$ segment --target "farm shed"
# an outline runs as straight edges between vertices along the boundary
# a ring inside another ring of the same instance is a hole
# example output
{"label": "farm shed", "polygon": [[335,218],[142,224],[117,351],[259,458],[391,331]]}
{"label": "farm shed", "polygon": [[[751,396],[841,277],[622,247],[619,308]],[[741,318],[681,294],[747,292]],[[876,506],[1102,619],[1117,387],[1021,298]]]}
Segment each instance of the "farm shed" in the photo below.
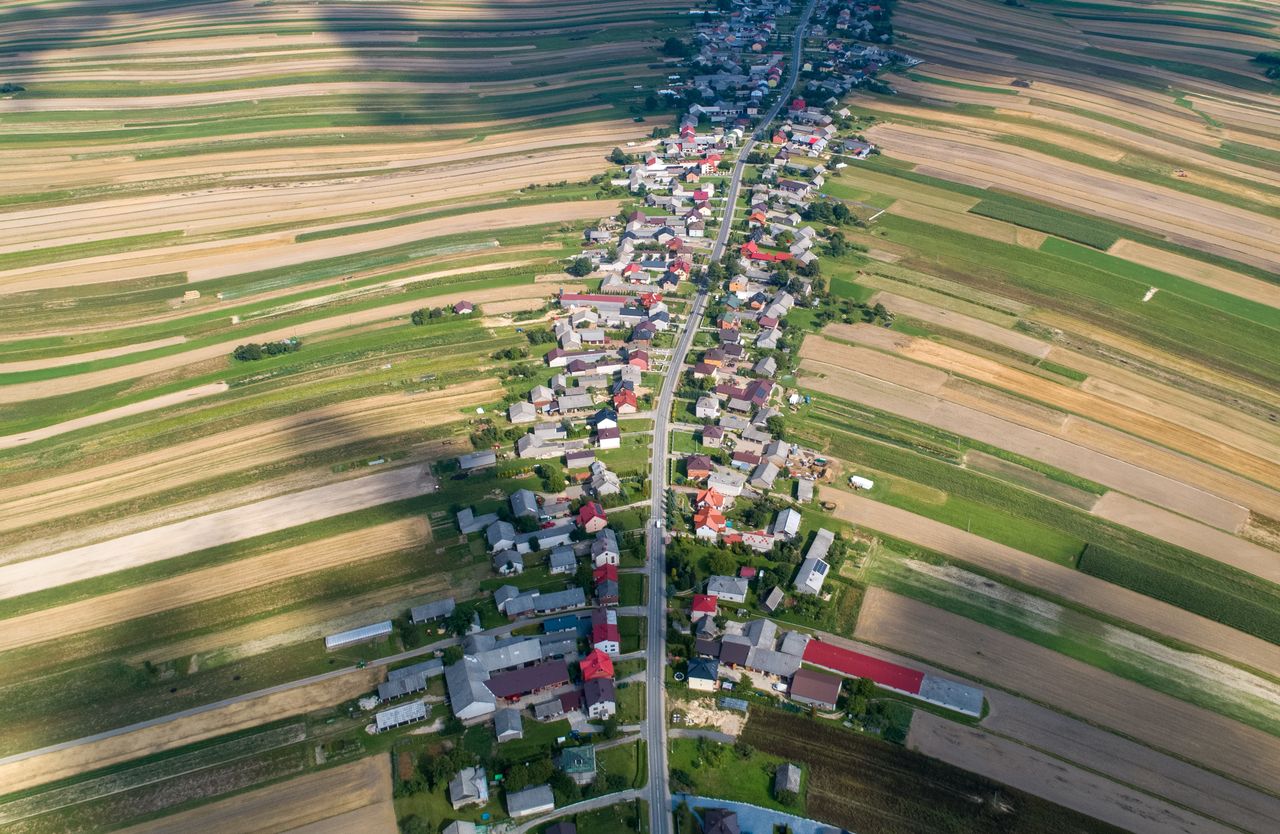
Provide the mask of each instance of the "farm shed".
{"label": "farm shed", "polygon": [[842,680],[835,676],[803,668],[796,671],[791,681],[790,695],[793,700],[828,710],[834,710],[838,701]]}
{"label": "farm shed", "polygon": [[500,743],[523,738],[523,730],[520,710],[514,709],[502,709],[497,712],[494,719],[496,739]]}
{"label": "farm shed", "polygon": [[425,720],[428,714],[426,706],[421,700],[409,703],[376,713],[374,717],[377,732],[382,732],[412,723]]}
{"label": "farm shed", "polygon": [[455,609],[455,600],[452,596],[451,597],[411,608],[410,613],[411,622],[415,624],[427,622],[446,617],[452,614]]}
{"label": "farm shed", "polygon": [[489,450],[484,450],[460,456],[458,462],[460,469],[464,472],[470,472],[489,467],[495,466],[497,461],[496,452]]}
{"label": "farm shed", "polygon": [[388,620],[382,622],[353,629],[327,636],[324,641],[327,652],[349,646],[373,641],[391,635],[393,628],[392,621]]}

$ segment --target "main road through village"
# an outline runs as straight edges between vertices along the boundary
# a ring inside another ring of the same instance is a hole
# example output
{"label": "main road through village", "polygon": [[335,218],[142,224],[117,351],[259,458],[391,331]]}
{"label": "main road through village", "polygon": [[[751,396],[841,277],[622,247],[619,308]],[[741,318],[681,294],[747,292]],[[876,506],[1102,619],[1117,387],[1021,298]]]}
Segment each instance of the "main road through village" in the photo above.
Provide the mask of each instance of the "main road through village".
{"label": "main road through village", "polygon": [[[668,778],[667,736],[664,692],[666,661],[666,627],[665,504],[667,491],[669,424],[676,389],[686,357],[701,323],[708,299],[708,288],[705,284],[696,297],[669,363],[655,410],[655,427],[651,452],[651,518],[648,527],[648,607],[645,733],[648,755],[650,834],[672,834],[673,819]],[[719,232],[711,252],[711,260],[717,261],[722,258],[728,245],[737,198],[748,157],[758,136],[762,136],[787,102],[797,80],[802,60],[804,37],[816,0],[808,0],[794,31],[790,70],[775,102],[761,121],[755,133],[742,145],[725,193],[725,207]]]}

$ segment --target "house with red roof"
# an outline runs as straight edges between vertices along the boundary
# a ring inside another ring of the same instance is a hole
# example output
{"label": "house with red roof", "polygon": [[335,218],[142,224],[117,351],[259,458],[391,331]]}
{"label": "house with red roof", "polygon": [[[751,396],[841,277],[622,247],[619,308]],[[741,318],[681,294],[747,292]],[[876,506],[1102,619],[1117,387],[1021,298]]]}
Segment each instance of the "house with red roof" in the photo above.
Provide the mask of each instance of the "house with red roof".
{"label": "house with red roof", "polygon": [[709,456],[705,455],[693,455],[686,458],[686,473],[688,478],[694,480],[700,480],[709,477],[713,470],[713,465]]}
{"label": "house with red roof", "polygon": [[600,649],[593,649],[579,662],[583,680],[587,681],[602,678],[614,678],[614,667],[611,658]]}
{"label": "house with red roof", "polygon": [[580,507],[577,516],[577,524],[588,533],[595,533],[606,527],[608,523],[607,517],[602,507],[597,502],[587,502]]}
{"label": "house with red roof", "polygon": [[613,405],[618,414],[622,414],[635,413],[638,409],[638,400],[636,394],[630,390],[624,389],[613,395]]}
{"label": "house with red roof", "polygon": [[726,518],[720,511],[712,507],[708,506],[697,511],[694,516],[695,533],[699,538],[716,539],[726,528]]}
{"label": "house with red roof", "polygon": [[750,241],[740,249],[742,255],[751,260],[766,262],[781,262],[791,260],[791,255],[787,252],[768,252],[760,250],[755,241]]}
{"label": "house with red roof", "polygon": [[696,493],[695,504],[696,508],[709,507],[717,509],[723,507],[726,500],[724,495],[713,488],[707,488]]}
{"label": "house with red roof", "polygon": [[714,616],[717,612],[717,603],[718,599],[715,595],[703,594],[694,594],[691,609],[691,619],[695,621],[703,616]]}
{"label": "house with red roof", "polygon": [[650,368],[650,362],[648,353],[643,350],[638,350],[634,351],[628,351],[627,358],[627,364],[631,366],[636,367],[643,371],[648,371]]}
{"label": "house with red roof", "polygon": [[591,641],[594,648],[611,657],[617,657],[620,653],[620,632],[617,620],[616,609],[598,608],[592,611]]}
{"label": "house with red roof", "polygon": [[617,565],[607,563],[593,569],[593,581],[597,583],[605,581],[619,581],[619,573]]}
{"label": "house with red roof", "polygon": [[462,300],[453,305],[453,313],[463,315],[472,313],[475,309],[473,304],[470,301]]}

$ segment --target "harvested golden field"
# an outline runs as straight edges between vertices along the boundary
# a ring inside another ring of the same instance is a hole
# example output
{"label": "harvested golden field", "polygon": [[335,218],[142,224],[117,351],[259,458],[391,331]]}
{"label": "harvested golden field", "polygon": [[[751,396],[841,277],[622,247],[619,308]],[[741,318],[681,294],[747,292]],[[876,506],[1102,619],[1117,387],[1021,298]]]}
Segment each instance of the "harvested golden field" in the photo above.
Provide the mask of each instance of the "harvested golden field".
{"label": "harvested golden field", "polygon": [[154,821],[126,828],[127,834],[217,834],[233,831],[254,834],[272,832],[293,832],[297,834],[338,834],[343,831],[373,834],[394,834],[398,831],[392,799],[390,756],[384,754],[366,758],[221,800]]}
{"label": "harvested golden field", "polygon": [[943,553],[980,570],[990,571],[1030,587],[1128,622],[1143,630],[1162,635],[1275,676],[1280,675],[1280,647],[1176,607],[1060,565],[1018,551],[923,516],[836,489],[826,489],[822,499],[836,504],[835,514],[839,519]]}
{"label": "harvested golden field", "polygon": [[422,545],[428,540],[429,531],[422,519],[405,519],[291,548],[202,570],[58,607],[4,620],[0,635],[0,651],[58,638],[73,633],[98,629],[131,619],[211,599],[307,573],[323,570]]}
{"label": "harvested golden field", "polygon": [[[870,363],[867,351],[826,340],[807,339],[801,355],[842,368],[862,368],[897,385],[936,394],[942,399],[1062,438],[1113,458],[1117,467],[1129,466],[1126,461],[1141,461],[1142,468],[1184,486],[1269,515],[1280,515],[1280,493],[1261,484],[1280,483],[1280,474],[1275,481],[1250,481],[1222,470],[1229,468],[1253,472],[1280,470],[1280,464],[1251,455],[1212,437],[1077,389],[946,346],[873,327],[834,325],[831,335],[888,350],[913,361],[892,362],[884,355]],[[1166,498],[1118,487],[1135,495],[1234,532],[1246,518],[1239,506],[1211,520],[1196,506],[1203,498],[1170,507]],[[1217,466],[1204,462],[1211,447],[1226,455],[1211,458]],[[939,387],[937,371],[957,374]],[[1239,438],[1235,430],[1219,426],[1215,433]],[[1186,421],[1196,420],[1206,431],[1215,428],[1192,415],[1185,415]],[[1169,450],[1180,442],[1193,458]],[[1054,461],[1064,470],[1079,471],[1074,463]],[[1113,478],[1085,475],[1104,484],[1115,484]],[[1100,425],[1095,420],[1109,417],[1118,428]],[[945,426],[961,434],[971,434],[962,427]],[[914,380],[922,375],[926,385],[921,389]],[[1129,433],[1140,430],[1145,431],[1146,440]],[[1050,407],[1029,404],[1022,396]]]}
{"label": "harvested golden field", "polygon": [[434,491],[437,485],[425,466],[415,465],[339,483],[318,487],[136,533],[118,539],[0,566],[0,598],[12,597],[94,577],[338,515]]}
{"label": "harvested golden field", "polygon": [[[882,303],[896,314],[916,319],[1002,346],[1038,359],[1044,358],[1051,348],[1050,344],[1007,327],[1002,327],[994,323],[890,292],[881,290],[871,299],[871,303]],[[837,330],[843,325],[835,325],[828,331],[837,338],[847,338],[838,334],[848,331]]]}
{"label": "harvested golden field", "polygon": [[[963,393],[951,387],[939,388],[930,376],[935,370],[867,351],[865,356],[853,352],[860,350],[810,336],[802,349],[802,383],[807,387],[944,429],[1038,460],[1225,530],[1236,530],[1249,519],[1244,508],[1149,467],[1150,457],[1123,458],[1069,438],[1063,432],[1068,423],[1066,416],[1017,401],[995,403],[973,396],[959,396]],[[943,393],[938,397],[917,389],[917,379]],[[1136,440],[1131,443],[1156,455],[1160,450]],[[1187,461],[1199,471],[1210,468]],[[1143,460],[1143,467],[1126,460]],[[864,373],[849,368],[861,368],[876,374]]]}
{"label": "harvested golden field", "polygon": [[381,667],[338,672],[319,681],[256,697],[244,696],[195,714],[171,718],[136,729],[128,729],[103,739],[88,739],[0,759],[0,783],[15,792],[88,771],[287,717],[299,715],[357,697],[372,689],[382,677]]}
{"label": "harvested golden field", "polygon": [[1276,793],[1280,777],[1273,765],[1280,757],[1280,739],[1132,683],[1088,665],[966,619],[880,589],[870,589],[864,598],[855,637],[928,661],[1051,706],[1269,792]]}

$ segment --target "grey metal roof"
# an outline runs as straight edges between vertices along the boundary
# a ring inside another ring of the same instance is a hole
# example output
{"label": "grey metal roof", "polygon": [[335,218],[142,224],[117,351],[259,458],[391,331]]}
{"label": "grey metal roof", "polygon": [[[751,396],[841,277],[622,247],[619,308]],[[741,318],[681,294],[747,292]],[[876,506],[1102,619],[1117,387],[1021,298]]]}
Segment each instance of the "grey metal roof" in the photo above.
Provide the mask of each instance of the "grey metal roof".
{"label": "grey metal roof", "polygon": [[756,619],[747,623],[744,631],[744,635],[752,646],[773,649],[775,645],[777,636],[777,626],[773,621],[765,619]]}
{"label": "grey metal roof", "polygon": [[418,606],[412,607],[410,612],[412,623],[421,623],[448,616],[455,610],[456,604],[453,596]]}
{"label": "grey metal roof", "polygon": [[543,612],[566,608],[585,606],[587,601],[582,587],[574,587],[565,590],[541,594],[537,595],[534,601],[536,611]]}
{"label": "grey metal roof", "polygon": [[478,715],[493,711],[496,707],[496,699],[492,692],[484,685],[489,676],[480,663],[472,658],[465,658],[445,669],[445,680],[451,706],[455,714],[461,715],[468,714]]}
{"label": "grey metal roof", "polygon": [[473,655],[474,659],[489,673],[524,665],[538,661],[542,658],[541,642],[534,636],[496,647]]}
{"label": "grey metal roof", "polygon": [[806,558],[821,559],[825,559],[834,540],[834,532],[825,528],[821,528],[817,532],[805,555]]}
{"label": "grey metal roof", "polygon": [[922,699],[973,716],[980,716],[983,702],[983,691],[978,688],[941,678],[927,673],[922,680],[918,696]]}
{"label": "grey metal roof", "polygon": [[799,657],[803,655],[805,649],[810,639],[809,635],[800,632],[792,631],[784,634],[778,650],[783,653]]}
{"label": "grey metal roof", "polygon": [[374,639],[391,634],[393,627],[392,621],[389,620],[359,627],[327,636],[325,640],[326,649],[333,649]]}
{"label": "grey metal roof", "polygon": [[434,658],[423,662],[388,671],[388,680],[395,680],[420,674],[424,674],[428,677],[434,677],[443,673],[444,667],[442,660]]}
{"label": "grey metal roof", "polygon": [[752,648],[744,665],[758,671],[782,677],[789,677],[801,668],[801,658],[792,655],[788,655],[771,649],[759,648]]}
{"label": "grey metal roof", "polygon": [[738,595],[743,596],[747,594],[749,585],[747,579],[739,577],[717,576],[711,576],[707,583],[707,594],[720,596],[729,595]]}
{"label": "grey metal roof", "polygon": [[487,542],[490,548],[493,549],[504,543],[509,543],[514,542],[516,533],[512,524],[503,520],[499,520],[488,527],[485,532]]}
{"label": "grey metal roof", "polygon": [[492,450],[483,450],[463,455],[458,458],[459,467],[463,470],[468,470],[496,464],[496,453]]}
{"label": "grey metal roof", "polygon": [[535,494],[531,490],[525,489],[521,489],[510,495],[509,501],[512,511],[517,517],[522,516],[528,516],[537,517],[539,509]]}
{"label": "grey metal roof", "polygon": [[554,807],[554,795],[549,785],[540,785],[513,792],[508,792],[506,800],[508,813],[513,816],[526,815],[534,813],[539,809],[550,807]]}
{"label": "grey metal roof", "polygon": [[497,711],[494,717],[495,732],[499,742],[523,736],[522,720],[520,711],[516,709],[502,709]]}

